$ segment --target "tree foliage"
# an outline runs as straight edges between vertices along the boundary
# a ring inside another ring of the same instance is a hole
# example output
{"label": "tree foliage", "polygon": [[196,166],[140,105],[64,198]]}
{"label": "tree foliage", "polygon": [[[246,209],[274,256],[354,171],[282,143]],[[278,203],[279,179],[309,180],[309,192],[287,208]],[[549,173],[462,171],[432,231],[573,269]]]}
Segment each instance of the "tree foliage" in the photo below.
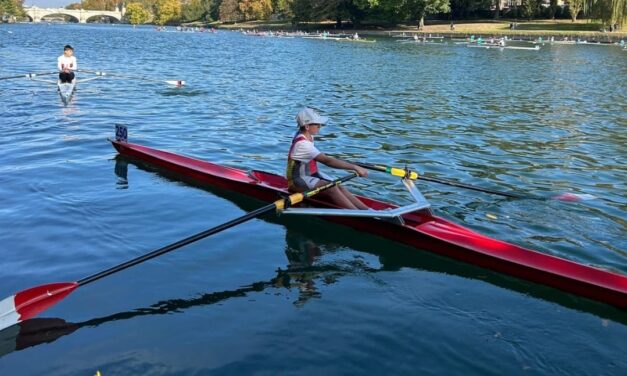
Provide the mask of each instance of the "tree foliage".
{"label": "tree foliage", "polygon": [[272,0],[239,0],[239,9],[245,20],[261,20],[268,19],[272,12]]}
{"label": "tree foliage", "polygon": [[181,4],[180,0],[158,0],[156,4],[156,12],[155,23],[159,25],[164,25],[168,23],[172,23],[179,20],[181,15]]}
{"label": "tree foliage", "polygon": [[584,2],[584,0],[569,0],[568,8],[569,10],[572,22],[575,22],[579,13],[583,8]]}
{"label": "tree foliage", "polygon": [[243,15],[240,11],[239,4],[238,0],[222,0],[222,1],[219,7],[219,20],[223,22],[234,22],[239,21],[243,19]]}
{"label": "tree foliage", "polygon": [[0,0],[0,17],[11,16],[21,16],[24,14],[23,7],[23,0]]}
{"label": "tree foliage", "polygon": [[119,4],[119,0],[84,0],[78,5],[82,5],[82,9],[89,10],[102,10],[113,11],[117,10]]}
{"label": "tree foliage", "polygon": [[140,3],[131,3],[126,6],[126,12],[125,16],[129,22],[134,25],[143,24],[147,22],[151,19],[151,15],[149,11]]}

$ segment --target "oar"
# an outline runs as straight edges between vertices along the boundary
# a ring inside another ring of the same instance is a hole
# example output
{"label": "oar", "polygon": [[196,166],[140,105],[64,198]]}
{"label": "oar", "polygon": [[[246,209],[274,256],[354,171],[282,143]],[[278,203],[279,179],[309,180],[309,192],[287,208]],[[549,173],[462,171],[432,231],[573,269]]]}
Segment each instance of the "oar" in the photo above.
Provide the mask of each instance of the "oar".
{"label": "oar", "polygon": [[31,78],[31,79],[38,76],[49,75],[54,74],[59,72],[53,72],[33,73],[29,73],[17,75],[12,76],[0,77],[0,80],[6,80],[20,78]]}
{"label": "oar", "polygon": [[344,177],[335,180],[321,187],[301,193],[296,193],[253,211],[238,218],[186,238],[123,263],[74,282],[51,283],[30,288],[17,293],[0,301],[0,330],[8,327],[35,316],[63,299],[77,288],[174,250],[209,236],[225,230],[274,210],[283,210],[321,192],[334,187],[357,176],[353,173]]}
{"label": "oar", "polygon": [[134,79],[146,81],[150,82],[165,83],[176,86],[184,86],[186,81],[180,80],[161,80],[149,78],[138,76],[134,76],[115,73],[109,72],[96,71],[86,70],[79,70],[79,72],[89,73],[98,75],[103,76],[108,76],[124,78],[129,79]]}
{"label": "oar", "polygon": [[418,179],[461,188],[513,198],[522,199],[547,200],[554,200],[572,202],[594,199],[593,195],[586,194],[564,193],[550,197],[543,197],[531,195],[524,195],[516,193],[499,191],[475,186],[444,179],[437,178],[420,175],[416,172],[412,170],[365,163],[359,162],[352,162],[352,163],[367,169],[384,172],[399,177],[406,177],[413,180],[417,180]]}

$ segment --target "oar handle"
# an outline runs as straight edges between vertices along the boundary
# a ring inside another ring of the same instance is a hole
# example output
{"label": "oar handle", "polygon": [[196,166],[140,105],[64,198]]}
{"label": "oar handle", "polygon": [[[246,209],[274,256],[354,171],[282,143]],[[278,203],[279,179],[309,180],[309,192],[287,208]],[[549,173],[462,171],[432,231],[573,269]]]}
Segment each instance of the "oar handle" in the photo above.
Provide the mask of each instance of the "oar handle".
{"label": "oar handle", "polygon": [[352,162],[352,163],[361,167],[373,170],[387,173],[397,177],[408,178],[412,180],[416,180],[421,178],[417,172],[408,169],[404,169],[379,165],[371,164],[360,162]]}

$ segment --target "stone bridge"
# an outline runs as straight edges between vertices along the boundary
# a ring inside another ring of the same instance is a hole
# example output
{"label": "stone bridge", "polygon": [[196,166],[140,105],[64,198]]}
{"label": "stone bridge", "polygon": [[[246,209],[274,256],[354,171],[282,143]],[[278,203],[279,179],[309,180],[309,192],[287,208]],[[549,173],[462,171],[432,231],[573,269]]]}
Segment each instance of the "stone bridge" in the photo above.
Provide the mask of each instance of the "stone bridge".
{"label": "stone bridge", "polygon": [[34,22],[41,22],[42,18],[50,15],[54,15],[58,14],[70,16],[77,20],[80,23],[86,23],[89,18],[106,16],[115,19],[120,23],[125,13],[125,9],[113,11],[97,10],[91,10],[56,8],[41,8],[34,6],[32,7],[25,7],[23,8],[27,16]]}

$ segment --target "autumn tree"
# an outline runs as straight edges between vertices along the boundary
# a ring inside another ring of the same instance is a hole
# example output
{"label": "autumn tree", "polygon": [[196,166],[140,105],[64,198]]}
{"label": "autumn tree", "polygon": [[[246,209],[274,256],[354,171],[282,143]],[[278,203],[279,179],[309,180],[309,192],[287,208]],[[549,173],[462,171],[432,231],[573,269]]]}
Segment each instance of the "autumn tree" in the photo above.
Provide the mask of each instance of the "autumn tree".
{"label": "autumn tree", "polygon": [[223,22],[230,22],[242,20],[243,16],[240,11],[238,0],[223,0],[219,7],[219,20]]}
{"label": "autumn tree", "polygon": [[158,0],[156,6],[157,10],[156,14],[155,23],[159,25],[164,25],[167,23],[173,22],[180,19],[181,13],[181,5],[180,0]]}
{"label": "autumn tree", "polygon": [[268,19],[272,12],[272,0],[239,0],[239,8],[240,12],[244,15],[244,20],[259,20]]}
{"label": "autumn tree", "polygon": [[139,3],[131,3],[126,6],[126,12],[125,16],[129,22],[134,25],[143,24],[149,21],[151,17],[151,15],[149,11],[145,9],[143,5]]}

